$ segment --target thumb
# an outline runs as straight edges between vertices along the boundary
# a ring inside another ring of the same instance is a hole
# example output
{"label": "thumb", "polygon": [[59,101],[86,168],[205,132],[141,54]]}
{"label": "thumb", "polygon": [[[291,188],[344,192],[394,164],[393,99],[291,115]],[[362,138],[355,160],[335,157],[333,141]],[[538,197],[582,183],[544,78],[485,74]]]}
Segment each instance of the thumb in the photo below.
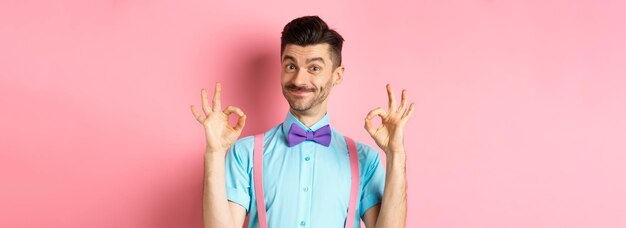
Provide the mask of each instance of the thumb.
{"label": "thumb", "polygon": [[372,119],[377,116],[379,116],[382,118],[386,117],[387,116],[387,112],[383,109],[379,107],[370,111],[367,115],[365,119],[365,128],[368,132],[369,134],[373,136],[376,132],[378,129],[373,126]]}

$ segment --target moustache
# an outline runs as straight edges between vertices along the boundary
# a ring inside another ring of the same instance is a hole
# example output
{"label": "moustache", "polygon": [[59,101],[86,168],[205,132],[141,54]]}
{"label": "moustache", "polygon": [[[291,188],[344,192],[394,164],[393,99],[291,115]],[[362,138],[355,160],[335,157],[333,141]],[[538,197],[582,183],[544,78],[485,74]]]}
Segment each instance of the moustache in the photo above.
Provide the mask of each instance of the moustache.
{"label": "moustache", "polygon": [[315,92],[316,89],[312,87],[300,87],[293,84],[289,84],[285,86],[285,89],[289,90],[298,91],[306,91]]}

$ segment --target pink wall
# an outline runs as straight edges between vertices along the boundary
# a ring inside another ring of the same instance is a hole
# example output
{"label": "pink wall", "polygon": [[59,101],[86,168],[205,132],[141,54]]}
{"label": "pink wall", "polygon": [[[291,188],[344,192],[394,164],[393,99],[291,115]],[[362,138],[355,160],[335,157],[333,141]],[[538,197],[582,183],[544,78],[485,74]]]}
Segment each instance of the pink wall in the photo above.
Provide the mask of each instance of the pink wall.
{"label": "pink wall", "polygon": [[285,23],[298,16],[318,14],[345,37],[344,59],[346,67],[346,81],[332,92],[330,106],[332,126],[364,142],[375,145],[364,130],[362,120],[369,109],[386,105],[385,83],[390,82],[398,89],[407,88],[417,108],[407,128],[409,209],[408,227],[626,227],[626,30],[625,1],[536,1],[440,1],[371,3],[323,1],[261,3],[257,0],[238,3],[199,1],[1,1],[0,12],[0,227],[201,227],[201,205],[204,138],[202,129],[190,113],[189,104],[200,105],[200,87],[211,89],[216,80],[223,82],[224,103],[240,106],[249,116],[244,136],[270,128],[282,120],[287,108],[279,89],[278,60],[280,32]]}

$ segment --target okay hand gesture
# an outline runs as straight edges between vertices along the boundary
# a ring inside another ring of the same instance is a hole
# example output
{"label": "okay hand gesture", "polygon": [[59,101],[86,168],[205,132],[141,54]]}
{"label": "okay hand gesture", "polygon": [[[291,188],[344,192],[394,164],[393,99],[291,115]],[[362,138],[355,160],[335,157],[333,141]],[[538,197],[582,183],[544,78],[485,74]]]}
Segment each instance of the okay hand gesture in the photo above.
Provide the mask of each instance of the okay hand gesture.
{"label": "okay hand gesture", "polygon": [[[399,107],[396,107],[396,102],[394,94],[390,84],[387,84],[387,90],[389,98],[389,107],[387,111],[379,107],[370,111],[365,119],[365,128],[378,145],[386,154],[393,153],[404,153],[404,146],[403,141],[404,127],[412,114],[414,109],[414,102],[407,106],[407,94],[406,90],[402,90],[402,99]],[[371,120],[376,116],[380,116],[382,120],[380,126],[374,127]]]}
{"label": "okay hand gesture", "polygon": [[[195,110],[193,105],[191,105],[191,109],[192,113],[199,123],[200,123],[204,126],[207,146],[207,152],[225,152],[239,137],[245,124],[247,116],[238,108],[233,106],[229,106],[224,110],[221,109],[221,87],[220,83],[216,83],[214,94],[212,101],[212,107],[209,105],[205,89],[201,90],[202,107],[205,115],[203,115]],[[235,114],[239,116],[236,126],[232,127],[228,120],[229,114]]]}

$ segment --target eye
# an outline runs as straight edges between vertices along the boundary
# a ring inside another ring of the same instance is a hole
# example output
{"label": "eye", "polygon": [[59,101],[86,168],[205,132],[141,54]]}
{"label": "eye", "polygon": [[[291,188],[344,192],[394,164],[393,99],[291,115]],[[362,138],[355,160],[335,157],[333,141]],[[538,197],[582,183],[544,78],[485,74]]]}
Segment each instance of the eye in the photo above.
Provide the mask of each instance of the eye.
{"label": "eye", "polygon": [[287,65],[286,66],[286,71],[291,71],[295,70],[295,66],[293,64],[289,64]]}
{"label": "eye", "polygon": [[321,68],[317,66],[312,66],[311,69],[312,71],[317,72],[321,70]]}

